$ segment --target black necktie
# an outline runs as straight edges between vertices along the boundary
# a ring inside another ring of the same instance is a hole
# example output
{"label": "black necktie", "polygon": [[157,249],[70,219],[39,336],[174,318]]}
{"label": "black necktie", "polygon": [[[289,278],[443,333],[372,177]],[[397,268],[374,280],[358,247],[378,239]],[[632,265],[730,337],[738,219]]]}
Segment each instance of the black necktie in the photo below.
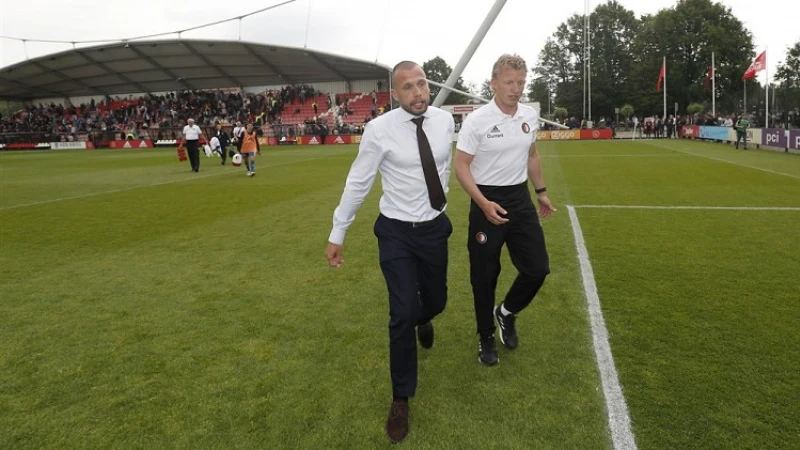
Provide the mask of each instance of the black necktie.
{"label": "black necktie", "polygon": [[429,142],[422,126],[424,118],[424,115],[411,120],[417,127],[416,131],[420,156],[425,180],[431,205],[436,210],[441,211],[446,204],[446,200],[443,188],[441,184],[435,162]]}

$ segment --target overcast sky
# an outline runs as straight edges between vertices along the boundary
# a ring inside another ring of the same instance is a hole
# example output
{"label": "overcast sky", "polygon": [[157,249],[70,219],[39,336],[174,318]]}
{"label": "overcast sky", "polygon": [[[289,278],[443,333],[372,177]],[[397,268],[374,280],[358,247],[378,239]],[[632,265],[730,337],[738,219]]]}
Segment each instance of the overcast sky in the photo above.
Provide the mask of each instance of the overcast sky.
{"label": "overcast sky", "polygon": [[[380,63],[390,66],[404,58],[422,63],[438,55],[454,67],[495,0],[297,0],[292,3],[242,20],[241,40],[314,49]],[[29,39],[77,41],[99,39],[119,39],[178,30],[248,13],[286,0],[191,1],[177,0],[98,1],[94,0],[0,0],[0,35]],[[490,75],[491,65],[501,53],[518,53],[533,67],[546,39],[571,15],[584,12],[584,0],[537,1],[533,0],[507,0],[504,8],[463,73],[465,81],[479,84]],[[753,34],[756,52],[769,48],[768,63],[770,76],[774,74],[776,65],[785,59],[787,47],[800,40],[800,33],[794,1],[784,0],[722,0]],[[0,68],[25,60],[27,56],[31,58],[72,48],[70,44],[27,43],[3,38],[0,42]],[[238,21],[182,34],[187,38],[239,39]],[[674,5],[676,0],[618,0],[638,15],[651,14]],[[591,1],[592,8],[601,2]]]}

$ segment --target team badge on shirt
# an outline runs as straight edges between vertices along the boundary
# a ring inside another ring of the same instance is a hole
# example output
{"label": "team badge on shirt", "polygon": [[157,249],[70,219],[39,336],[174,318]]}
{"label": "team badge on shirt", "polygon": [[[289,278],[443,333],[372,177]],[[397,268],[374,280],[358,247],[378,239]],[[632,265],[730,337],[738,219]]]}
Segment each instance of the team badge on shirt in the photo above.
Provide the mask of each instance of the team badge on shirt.
{"label": "team badge on shirt", "polygon": [[529,134],[531,129],[528,123],[524,123],[524,121],[521,126],[522,131],[526,134]]}
{"label": "team badge on shirt", "polygon": [[478,232],[476,235],[476,239],[479,244],[484,244],[486,243],[488,239],[485,233],[481,232]]}

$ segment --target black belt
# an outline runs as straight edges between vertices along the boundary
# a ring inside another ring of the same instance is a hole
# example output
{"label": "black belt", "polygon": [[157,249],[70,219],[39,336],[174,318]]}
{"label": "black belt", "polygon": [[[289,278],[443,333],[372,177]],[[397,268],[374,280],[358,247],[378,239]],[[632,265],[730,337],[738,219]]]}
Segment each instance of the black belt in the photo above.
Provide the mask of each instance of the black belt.
{"label": "black belt", "polygon": [[388,218],[390,220],[398,224],[412,228],[418,228],[425,227],[431,225],[437,221],[444,216],[444,212],[433,219],[427,221],[415,222],[404,221],[396,219]]}

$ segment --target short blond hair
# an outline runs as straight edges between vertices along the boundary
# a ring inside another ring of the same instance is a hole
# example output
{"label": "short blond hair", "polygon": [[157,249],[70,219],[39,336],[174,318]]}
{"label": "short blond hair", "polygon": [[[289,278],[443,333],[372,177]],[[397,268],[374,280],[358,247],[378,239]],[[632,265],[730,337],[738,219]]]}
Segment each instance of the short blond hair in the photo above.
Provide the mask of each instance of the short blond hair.
{"label": "short blond hair", "polygon": [[502,69],[507,68],[515,70],[521,70],[527,73],[527,66],[525,60],[517,54],[502,54],[495,63],[492,70],[492,79],[496,79]]}

